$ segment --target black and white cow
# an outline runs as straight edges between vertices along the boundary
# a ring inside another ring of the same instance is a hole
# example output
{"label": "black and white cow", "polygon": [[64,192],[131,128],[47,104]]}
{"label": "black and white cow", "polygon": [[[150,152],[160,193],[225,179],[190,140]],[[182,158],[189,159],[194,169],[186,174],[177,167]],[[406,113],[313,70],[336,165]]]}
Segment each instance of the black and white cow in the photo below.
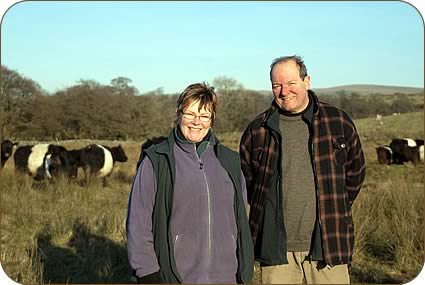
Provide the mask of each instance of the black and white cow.
{"label": "black and white cow", "polygon": [[392,162],[392,157],[393,153],[390,147],[388,146],[378,146],[377,148],[376,146],[376,151],[379,164],[388,165],[390,165]]}
{"label": "black and white cow", "polygon": [[14,142],[8,139],[6,139],[1,142],[1,166],[0,170],[3,169],[4,165],[11,155],[12,156],[13,151],[14,147],[18,145],[18,142]]}
{"label": "black and white cow", "polygon": [[406,138],[395,138],[390,142],[390,147],[393,153],[392,160],[392,164],[403,164],[410,161],[415,165],[424,160],[424,153],[423,155],[424,149],[423,144],[418,146],[421,140],[414,141],[414,139]]}
{"label": "black and white cow", "polygon": [[33,179],[40,180],[46,178],[50,179],[62,175],[74,178],[77,176],[78,166],[77,161],[73,158],[65,147],[58,145],[43,143],[45,144],[40,144],[21,146],[17,148],[14,155],[15,169],[17,172],[26,173],[35,178]]}
{"label": "black and white cow", "polygon": [[80,164],[83,169],[86,180],[89,176],[104,177],[102,178],[109,176],[112,172],[115,162],[126,162],[128,158],[123,149],[121,145],[114,147],[110,147],[98,144],[91,144],[80,150]]}

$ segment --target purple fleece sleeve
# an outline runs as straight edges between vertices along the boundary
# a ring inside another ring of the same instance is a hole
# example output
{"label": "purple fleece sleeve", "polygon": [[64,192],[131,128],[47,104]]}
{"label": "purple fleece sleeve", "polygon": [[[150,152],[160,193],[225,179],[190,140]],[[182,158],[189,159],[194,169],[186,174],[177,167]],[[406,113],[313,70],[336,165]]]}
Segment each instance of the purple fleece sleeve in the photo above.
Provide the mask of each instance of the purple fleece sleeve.
{"label": "purple fleece sleeve", "polygon": [[126,227],[128,259],[131,267],[139,278],[155,272],[159,271],[159,264],[154,249],[152,227],[152,215],[155,201],[156,189],[156,180],[152,164],[148,157],[145,157],[138,169],[137,173],[134,179],[129,200]]}

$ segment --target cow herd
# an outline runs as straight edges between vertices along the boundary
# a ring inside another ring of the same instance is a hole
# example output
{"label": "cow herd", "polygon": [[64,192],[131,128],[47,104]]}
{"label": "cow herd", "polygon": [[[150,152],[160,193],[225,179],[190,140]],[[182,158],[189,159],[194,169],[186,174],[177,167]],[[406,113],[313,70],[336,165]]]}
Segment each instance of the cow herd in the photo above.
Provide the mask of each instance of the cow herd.
{"label": "cow herd", "polygon": [[4,140],[1,144],[1,168],[3,168],[5,163],[12,155],[14,148],[17,147],[13,156],[15,167],[15,172],[28,174],[37,180],[47,179],[51,179],[62,175],[69,178],[76,178],[78,174],[78,169],[82,168],[86,181],[91,177],[99,177],[104,178],[110,175],[113,169],[115,162],[125,162],[129,159],[121,145],[113,147],[97,144],[91,144],[79,149],[75,149],[69,150],[63,146],[54,144],[41,143],[32,145],[16,146],[19,144],[10,140]]}
{"label": "cow herd", "polygon": [[[1,142],[1,170],[9,158],[13,155],[15,166],[15,172],[30,174],[35,180],[49,179],[63,175],[69,178],[76,178],[78,174],[78,169],[82,168],[86,182],[91,177],[98,177],[105,178],[110,175],[116,162],[125,162],[129,159],[121,145],[113,147],[97,144],[91,144],[79,149],[68,150],[64,146],[53,144],[42,143],[31,145],[18,146],[18,142],[14,142],[8,139]],[[379,164],[389,165],[394,164],[403,164],[407,162],[411,162],[415,165],[424,161],[424,139],[396,138],[391,141],[389,145],[381,145],[376,147],[377,159]],[[148,148],[150,145],[159,143],[167,138],[165,137],[155,137],[146,141],[141,145],[141,150]],[[15,154],[12,153],[16,147]]]}
{"label": "cow herd", "polygon": [[407,162],[411,162],[415,165],[424,161],[424,140],[422,139],[400,138],[396,138],[391,141],[389,145],[383,145],[376,147],[377,158],[379,164],[389,165],[394,164],[403,164]]}

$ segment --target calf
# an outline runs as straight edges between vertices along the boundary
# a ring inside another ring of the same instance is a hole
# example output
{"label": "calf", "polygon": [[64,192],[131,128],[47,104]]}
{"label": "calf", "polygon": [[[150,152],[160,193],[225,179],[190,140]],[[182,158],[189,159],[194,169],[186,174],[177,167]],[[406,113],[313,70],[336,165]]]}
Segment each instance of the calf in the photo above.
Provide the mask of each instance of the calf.
{"label": "calf", "polygon": [[392,156],[393,154],[391,148],[388,146],[379,146],[375,148],[377,149],[376,150],[379,164],[388,165],[390,165],[392,162]]}
{"label": "calf", "polygon": [[15,169],[17,172],[26,173],[38,180],[46,178],[50,179],[53,177],[57,177],[63,174],[69,177],[76,177],[78,168],[77,163],[69,153],[65,147],[59,145],[45,144],[38,144],[34,145],[30,145],[22,146],[17,148],[14,155]]}
{"label": "calf", "polygon": [[405,138],[401,139],[398,138],[391,140],[390,147],[393,153],[392,164],[403,164],[410,161],[415,165],[421,161],[421,157],[420,152],[421,147],[417,145],[416,141],[412,139]]}
{"label": "calf", "polygon": [[1,165],[0,170],[3,169],[4,165],[11,155],[12,156],[13,151],[14,147],[18,145],[18,142],[14,142],[8,139],[6,139],[1,142]]}
{"label": "calf", "polygon": [[103,145],[95,144],[91,144],[80,150],[80,164],[83,169],[86,180],[89,176],[106,177],[111,174],[114,165],[116,161],[121,162],[126,162],[128,159],[123,149],[120,145],[116,147],[108,147]]}

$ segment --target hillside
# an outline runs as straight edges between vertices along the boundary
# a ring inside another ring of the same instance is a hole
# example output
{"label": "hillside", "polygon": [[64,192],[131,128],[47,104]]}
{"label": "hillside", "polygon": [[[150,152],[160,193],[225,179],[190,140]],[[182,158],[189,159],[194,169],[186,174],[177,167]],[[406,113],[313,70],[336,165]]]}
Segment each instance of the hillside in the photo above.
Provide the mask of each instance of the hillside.
{"label": "hillside", "polygon": [[[339,92],[344,90],[348,95],[354,92],[363,95],[377,94],[388,95],[399,93],[406,94],[414,94],[423,93],[424,89],[422,88],[411,87],[399,86],[377,85],[365,84],[357,84],[353,85],[345,85],[326,88],[315,88],[312,85],[312,90],[316,92],[316,94],[321,95],[334,95]],[[271,95],[271,90],[261,90],[259,92],[265,95]]]}
{"label": "hillside", "polygon": [[334,94],[340,91],[345,90],[345,92],[350,93],[354,92],[362,95],[375,94],[381,94],[386,95],[398,93],[407,94],[412,94],[423,93],[423,88],[408,87],[400,86],[375,85],[365,85],[346,85],[327,88],[312,88],[318,94]]}

